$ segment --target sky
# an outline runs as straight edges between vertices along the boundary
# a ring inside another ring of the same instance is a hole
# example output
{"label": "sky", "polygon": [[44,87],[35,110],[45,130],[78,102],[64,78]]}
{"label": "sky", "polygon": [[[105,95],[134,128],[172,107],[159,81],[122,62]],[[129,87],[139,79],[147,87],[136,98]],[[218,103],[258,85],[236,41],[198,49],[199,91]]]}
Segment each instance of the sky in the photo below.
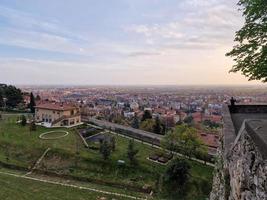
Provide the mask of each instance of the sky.
{"label": "sky", "polygon": [[248,82],[246,78],[238,74],[228,73],[233,63],[231,58],[225,57],[225,53],[232,49],[235,31],[242,27],[243,18],[236,5],[237,0],[67,0],[0,0],[0,82],[11,84],[30,84],[107,85],[185,85],[257,84],[260,82]]}

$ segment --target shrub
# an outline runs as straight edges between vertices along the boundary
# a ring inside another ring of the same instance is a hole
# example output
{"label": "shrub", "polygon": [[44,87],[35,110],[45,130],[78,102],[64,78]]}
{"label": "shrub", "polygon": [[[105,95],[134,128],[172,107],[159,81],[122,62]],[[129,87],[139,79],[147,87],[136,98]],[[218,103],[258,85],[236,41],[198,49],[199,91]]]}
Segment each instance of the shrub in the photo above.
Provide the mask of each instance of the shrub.
{"label": "shrub", "polygon": [[181,191],[185,188],[184,187],[188,181],[190,176],[190,166],[188,162],[177,158],[178,159],[173,160],[167,167],[167,168],[163,177],[165,185],[166,185],[167,189],[169,189],[177,191]]}
{"label": "shrub", "polygon": [[25,116],[26,115],[22,115],[21,120],[21,124],[22,126],[26,126],[27,122],[27,120]]}

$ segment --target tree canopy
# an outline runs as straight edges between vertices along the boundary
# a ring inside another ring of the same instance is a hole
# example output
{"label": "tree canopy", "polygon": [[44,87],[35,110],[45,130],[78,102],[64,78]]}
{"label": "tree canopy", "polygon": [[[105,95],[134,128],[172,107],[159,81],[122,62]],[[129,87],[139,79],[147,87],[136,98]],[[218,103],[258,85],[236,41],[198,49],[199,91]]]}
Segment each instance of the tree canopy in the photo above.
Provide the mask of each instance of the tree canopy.
{"label": "tree canopy", "polygon": [[177,151],[182,153],[190,158],[193,156],[197,156],[200,154],[207,154],[207,150],[200,139],[199,138],[197,134],[197,130],[194,128],[190,127],[186,125],[179,125],[175,127],[173,131],[168,132],[164,137],[162,141],[162,144],[163,148],[169,149],[171,151]]}
{"label": "tree canopy", "polygon": [[100,148],[99,150],[102,155],[102,156],[104,160],[108,160],[111,154],[111,147],[108,140],[107,139],[106,137],[103,141],[100,141]]}
{"label": "tree canopy", "polygon": [[6,98],[6,106],[8,107],[12,107],[12,108],[17,106],[17,105],[23,101],[22,91],[14,86],[10,85],[0,84],[0,102],[1,106],[5,106],[3,105],[4,103],[3,98]]}
{"label": "tree canopy", "polygon": [[152,132],[154,131],[155,121],[156,120],[151,119],[147,119],[141,123],[140,128],[141,129],[145,131]]}
{"label": "tree canopy", "polygon": [[144,121],[148,119],[152,119],[152,115],[150,111],[149,110],[145,110],[143,116],[142,115],[142,120],[140,121]]}
{"label": "tree canopy", "polygon": [[130,140],[128,146],[127,152],[127,156],[129,160],[132,165],[135,164],[136,164],[137,160],[136,159],[136,155],[138,154],[139,150],[135,148],[134,141],[135,140]]}
{"label": "tree canopy", "polygon": [[250,79],[248,80],[260,80],[267,83],[267,0],[239,0],[238,4],[241,8],[243,15],[245,18],[245,22],[243,26],[240,30],[236,32],[235,41],[237,43],[230,52],[225,54],[234,58],[235,63],[230,72],[236,72],[240,71],[244,75]]}
{"label": "tree canopy", "polygon": [[178,159],[173,160],[167,167],[166,171],[164,175],[164,182],[167,183],[168,186],[171,186],[171,189],[174,190],[180,190],[184,188],[182,187],[186,184],[190,177],[190,167],[189,163],[184,160]]}
{"label": "tree canopy", "polygon": [[162,131],[161,122],[158,116],[157,115],[154,126],[153,127],[153,132],[157,134],[162,134]]}
{"label": "tree canopy", "polygon": [[29,107],[31,111],[31,113],[35,113],[35,109],[36,103],[35,102],[35,98],[32,92],[30,95],[30,100]]}

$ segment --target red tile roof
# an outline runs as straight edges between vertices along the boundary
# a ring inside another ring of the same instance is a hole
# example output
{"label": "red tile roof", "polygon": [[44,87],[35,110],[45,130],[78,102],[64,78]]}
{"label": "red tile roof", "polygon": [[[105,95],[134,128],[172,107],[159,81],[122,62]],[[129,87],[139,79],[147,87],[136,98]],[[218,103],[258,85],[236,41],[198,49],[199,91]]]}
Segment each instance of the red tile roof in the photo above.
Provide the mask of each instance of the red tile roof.
{"label": "red tile roof", "polygon": [[215,134],[199,133],[198,134],[203,143],[209,147],[217,148],[219,145],[219,136],[215,135]]}
{"label": "red tile roof", "polygon": [[76,109],[77,107],[73,104],[67,103],[63,103],[55,102],[43,101],[45,102],[41,102],[37,103],[36,108],[44,109],[53,110],[62,111]]}

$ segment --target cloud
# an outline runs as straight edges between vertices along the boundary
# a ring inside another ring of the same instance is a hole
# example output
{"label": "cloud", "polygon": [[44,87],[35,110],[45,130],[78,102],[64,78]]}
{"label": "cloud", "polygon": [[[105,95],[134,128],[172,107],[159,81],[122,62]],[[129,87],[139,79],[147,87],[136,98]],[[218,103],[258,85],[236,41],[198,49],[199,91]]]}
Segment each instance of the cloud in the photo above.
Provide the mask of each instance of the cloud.
{"label": "cloud", "polygon": [[128,27],[125,28],[125,30],[131,32],[131,31],[140,34],[142,34],[149,38],[157,37],[173,39],[179,39],[183,37],[183,34],[177,30],[180,28],[176,27],[180,25],[177,23],[172,22],[161,26],[163,25],[155,24],[148,26],[150,25],[132,25]]}
{"label": "cloud", "polygon": [[146,44],[162,47],[191,48],[201,49],[206,47],[215,48],[227,45],[232,44],[234,32],[240,28],[242,24],[241,16],[237,13],[235,5],[233,2],[229,3],[225,3],[225,1],[219,0],[213,0],[209,1],[203,0],[195,0],[191,1],[183,1],[179,8],[183,10],[182,14],[177,11],[176,19],[162,23],[153,24],[133,24],[123,29],[129,33],[137,34],[137,36],[141,37],[143,36]]}
{"label": "cloud", "polygon": [[49,19],[46,19],[40,16],[32,15],[28,13],[18,10],[5,7],[0,5],[0,20],[2,17],[6,21],[8,26],[22,30],[26,31],[27,30],[35,30],[36,32],[40,32],[50,34],[54,34],[58,36],[70,38],[78,40],[86,40],[86,37],[73,30],[70,30],[62,25],[60,22],[54,19],[53,20]]}
{"label": "cloud", "polygon": [[[218,0],[171,0],[166,2],[158,0],[128,0],[122,3],[120,0],[115,3],[105,2],[105,8],[109,6],[110,12],[105,13],[101,2],[97,2],[95,7],[84,1],[82,9],[76,2],[65,6],[65,1],[59,3],[61,10],[50,10],[46,7],[42,7],[45,11],[46,15],[31,14],[15,9],[8,8],[0,5],[0,53],[4,52],[0,57],[0,80],[8,83],[57,84],[183,84],[219,83],[229,82],[228,71],[232,63],[224,57],[226,51],[232,47],[234,33],[240,26],[242,22],[232,1]],[[29,6],[37,13],[41,6],[38,2]],[[76,8],[72,11],[74,16],[66,15],[73,6]],[[52,16],[56,16],[68,24],[53,19]],[[24,8],[18,4],[15,8]],[[85,7],[87,12],[81,12]]]}
{"label": "cloud", "polygon": [[76,54],[85,55],[90,55],[90,51],[89,46],[85,46],[84,44],[88,44],[89,40],[84,36],[72,30],[69,30],[58,22],[54,20],[53,21],[45,19],[39,16],[34,16],[27,13],[21,11],[0,6],[0,18],[4,22],[4,26],[0,27],[0,44],[10,45],[15,46],[33,49],[53,51],[55,52]]}
{"label": "cloud", "polygon": [[127,56],[132,57],[137,57],[142,56],[140,57],[147,56],[157,56],[162,54],[159,52],[133,52],[131,53]]}

